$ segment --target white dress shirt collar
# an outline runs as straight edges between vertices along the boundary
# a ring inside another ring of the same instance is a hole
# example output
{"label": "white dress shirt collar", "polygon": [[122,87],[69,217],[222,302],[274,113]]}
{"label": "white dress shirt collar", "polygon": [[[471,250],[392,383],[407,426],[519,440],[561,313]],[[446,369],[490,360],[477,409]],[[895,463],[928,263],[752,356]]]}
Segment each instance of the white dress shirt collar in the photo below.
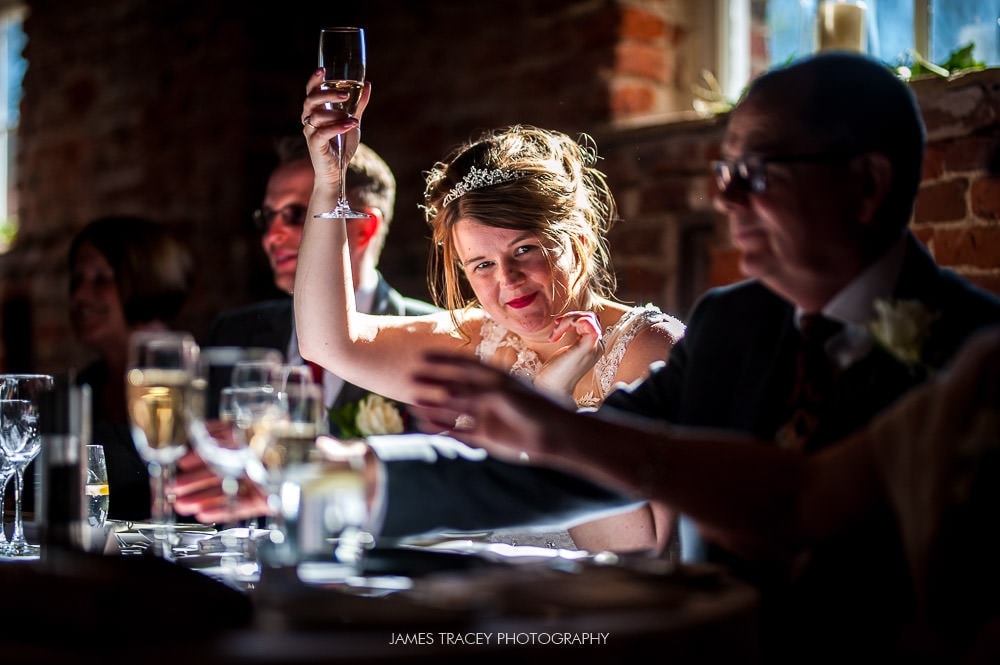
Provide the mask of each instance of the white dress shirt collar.
{"label": "white dress shirt collar", "polygon": [[[901,273],[905,254],[906,237],[902,236],[884,255],[869,266],[832,298],[823,309],[822,313],[829,318],[858,327],[864,327],[877,316],[873,305],[876,300],[891,298]],[[796,308],[796,323],[803,313],[800,308]]]}

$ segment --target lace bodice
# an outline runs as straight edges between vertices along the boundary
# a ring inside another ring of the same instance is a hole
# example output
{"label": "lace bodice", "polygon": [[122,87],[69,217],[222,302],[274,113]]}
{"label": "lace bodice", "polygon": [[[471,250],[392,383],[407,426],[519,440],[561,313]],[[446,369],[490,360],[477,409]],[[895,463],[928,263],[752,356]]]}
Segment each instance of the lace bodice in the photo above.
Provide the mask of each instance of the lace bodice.
{"label": "lace bodice", "polygon": [[[598,406],[614,386],[614,381],[629,344],[638,333],[656,324],[667,323],[675,341],[683,335],[684,327],[680,321],[664,313],[650,303],[642,307],[635,307],[624,313],[618,322],[604,330],[605,353],[598,360],[591,372],[591,389],[576,401],[578,408],[594,408]],[[508,371],[512,375],[529,379],[533,379],[543,364],[535,352],[526,346],[521,338],[511,333],[488,317],[483,322],[480,342],[476,350],[477,358],[488,363],[506,348],[514,353],[514,360]]]}
{"label": "lace bodice", "polygon": [[[589,389],[577,402],[577,408],[590,409],[598,407],[614,387],[617,374],[631,341],[641,332],[653,325],[666,323],[675,343],[684,333],[684,326],[679,320],[664,313],[654,306],[648,304],[642,307],[635,307],[624,313],[617,323],[607,328],[603,334],[605,352],[594,365],[589,378]],[[521,338],[514,335],[490,319],[485,319],[481,331],[481,340],[476,350],[477,358],[496,365],[500,355],[509,352],[514,356],[508,371],[513,375],[533,379],[543,364],[537,354],[526,346]],[[529,545],[552,548],[578,549],[570,534],[564,530],[554,531],[514,528],[493,531],[489,536],[490,542],[514,545]]]}

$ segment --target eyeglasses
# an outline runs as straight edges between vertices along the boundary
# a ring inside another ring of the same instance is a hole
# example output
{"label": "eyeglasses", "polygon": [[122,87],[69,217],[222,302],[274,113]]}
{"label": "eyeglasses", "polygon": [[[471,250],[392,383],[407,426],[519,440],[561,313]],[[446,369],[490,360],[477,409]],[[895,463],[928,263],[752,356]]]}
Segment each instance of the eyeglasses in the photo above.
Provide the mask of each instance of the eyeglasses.
{"label": "eyeglasses", "polygon": [[305,221],[307,210],[307,206],[300,204],[289,204],[277,210],[265,206],[253,212],[252,217],[255,228],[262,234],[267,233],[270,229],[275,217],[280,214],[284,223],[289,226],[296,227],[302,227]]}
{"label": "eyeglasses", "polygon": [[748,191],[759,194],[765,192],[767,188],[766,166],[770,163],[814,163],[833,162],[850,159],[860,154],[855,151],[837,151],[795,155],[763,156],[753,155],[734,160],[717,160],[710,163],[720,191],[725,191],[735,184]]}

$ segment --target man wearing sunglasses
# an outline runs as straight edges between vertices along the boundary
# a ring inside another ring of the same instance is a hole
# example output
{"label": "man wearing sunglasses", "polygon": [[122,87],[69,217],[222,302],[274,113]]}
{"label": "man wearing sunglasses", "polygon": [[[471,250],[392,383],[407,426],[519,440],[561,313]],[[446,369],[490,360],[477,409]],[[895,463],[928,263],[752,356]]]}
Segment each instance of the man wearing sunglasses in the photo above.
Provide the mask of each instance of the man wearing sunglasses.
{"label": "man wearing sunglasses", "polygon": [[[378,314],[411,315],[428,313],[436,309],[426,302],[404,297],[389,285],[376,268],[393,215],[395,199],[395,179],[388,165],[370,148],[362,143],[348,167],[346,189],[352,206],[367,213],[367,218],[352,219],[348,225],[348,242],[356,297],[359,310]],[[253,221],[261,236],[261,244],[271,266],[275,287],[290,295],[293,287],[303,224],[313,185],[314,173],[302,136],[295,135],[279,140],[277,147],[279,162],[269,177],[262,205],[253,215]],[[211,326],[207,339],[207,346],[239,345],[274,348],[282,352],[290,363],[303,364],[293,327],[292,298],[286,297],[253,304],[221,313]],[[324,403],[336,412],[366,396],[367,392],[316,366],[313,375],[324,386]],[[333,434],[338,434],[336,422],[332,421]]]}

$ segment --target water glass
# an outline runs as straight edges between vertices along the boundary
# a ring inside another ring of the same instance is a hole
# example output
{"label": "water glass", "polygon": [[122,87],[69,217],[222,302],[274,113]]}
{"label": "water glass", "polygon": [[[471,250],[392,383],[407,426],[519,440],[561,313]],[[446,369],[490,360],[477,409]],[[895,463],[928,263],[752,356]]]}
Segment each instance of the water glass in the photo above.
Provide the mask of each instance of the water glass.
{"label": "water glass", "polygon": [[103,446],[98,444],[85,445],[86,475],[85,493],[87,504],[87,525],[92,528],[103,528],[108,514],[110,501],[109,488],[105,455]]}

